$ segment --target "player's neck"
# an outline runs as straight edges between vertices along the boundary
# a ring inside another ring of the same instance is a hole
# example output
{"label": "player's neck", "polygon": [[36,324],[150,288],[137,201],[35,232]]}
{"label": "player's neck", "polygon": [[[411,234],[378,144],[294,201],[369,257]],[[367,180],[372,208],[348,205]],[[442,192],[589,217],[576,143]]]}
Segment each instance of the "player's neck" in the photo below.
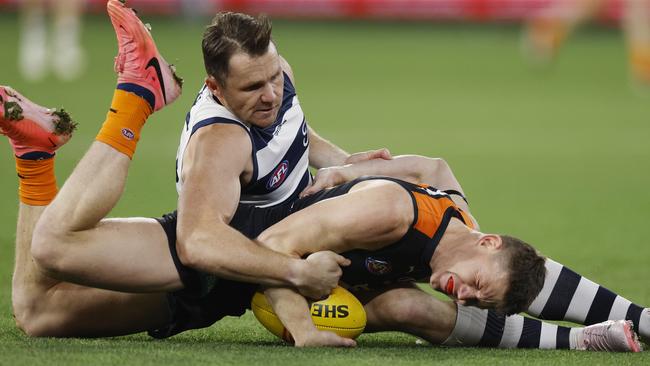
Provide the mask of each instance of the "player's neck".
{"label": "player's neck", "polygon": [[432,257],[431,262],[432,269],[439,268],[445,268],[463,258],[465,254],[479,239],[482,234],[469,228],[458,219],[452,218],[439,243]]}

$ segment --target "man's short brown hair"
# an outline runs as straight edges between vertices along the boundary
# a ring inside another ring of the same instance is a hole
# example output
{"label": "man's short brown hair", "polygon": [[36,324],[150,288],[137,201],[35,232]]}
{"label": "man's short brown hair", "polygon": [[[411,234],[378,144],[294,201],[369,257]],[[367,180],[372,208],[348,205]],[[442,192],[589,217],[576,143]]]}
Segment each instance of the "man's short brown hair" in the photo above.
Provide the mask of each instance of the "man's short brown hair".
{"label": "man's short brown hair", "polygon": [[519,313],[527,309],[542,289],[546,277],[545,258],[539,254],[532,246],[521,240],[507,235],[501,235],[502,243],[502,248],[506,254],[506,262],[509,274],[509,284],[505,295],[504,304],[497,310],[502,313],[509,315]]}
{"label": "man's short brown hair", "polygon": [[251,56],[261,56],[267,52],[271,39],[272,26],[270,20],[264,15],[253,17],[242,13],[226,12],[220,12],[213,19],[211,24],[205,30],[202,42],[202,46],[205,68],[208,75],[215,77],[220,84],[224,85],[229,71],[229,61],[236,52],[244,52]]}

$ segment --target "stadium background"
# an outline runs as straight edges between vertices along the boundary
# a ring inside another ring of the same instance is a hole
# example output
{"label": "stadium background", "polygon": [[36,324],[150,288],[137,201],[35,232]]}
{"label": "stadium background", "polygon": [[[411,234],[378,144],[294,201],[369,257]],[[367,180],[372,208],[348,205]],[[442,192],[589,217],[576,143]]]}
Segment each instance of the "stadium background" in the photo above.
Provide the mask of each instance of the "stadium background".
{"label": "stadium background", "polygon": [[[351,152],[387,146],[394,154],[414,153],[445,158],[451,164],[469,196],[473,211],[485,231],[507,232],[527,239],[547,255],[639,303],[650,304],[650,250],[647,226],[650,208],[649,92],[629,83],[624,43],[616,22],[620,14],[620,2],[612,1],[596,23],[571,38],[556,63],[545,69],[531,68],[520,55],[520,20],[546,1],[439,0],[435,1],[231,1],[208,1],[207,13],[224,6],[251,11],[264,10],[274,17],[274,38],[293,67],[302,104],[311,125],[324,136]],[[0,160],[0,203],[0,365],[37,364],[185,364],[189,363],[240,364],[439,364],[603,363],[638,364],[649,360],[647,353],[639,355],[594,354],[521,350],[449,349],[416,345],[415,338],[397,334],[363,335],[356,350],[299,350],[281,345],[250,316],[221,322],[209,329],[183,334],[166,341],[151,341],[144,335],[98,340],[27,339],[13,325],[10,296],[17,200],[17,182],[8,143],[2,138]],[[161,1],[132,1],[152,28],[164,57],[175,63],[186,82],[183,98],[149,120],[137,151],[124,197],[113,211],[112,216],[156,216],[175,208],[174,163],[178,136],[184,115],[203,79],[199,37],[210,16],[196,13],[196,2]],[[65,83],[52,78],[32,84],[21,79],[16,64],[19,24],[14,1],[0,1],[0,84],[13,86],[33,100],[46,106],[65,106],[81,124],[75,137],[57,156],[57,175],[61,185],[96,134],[111,97],[114,80],[111,63],[117,49],[108,18],[101,11],[102,1],[90,1],[82,38],[89,57],[87,72],[79,81]],[[335,14],[325,6],[333,4],[345,10]]]}

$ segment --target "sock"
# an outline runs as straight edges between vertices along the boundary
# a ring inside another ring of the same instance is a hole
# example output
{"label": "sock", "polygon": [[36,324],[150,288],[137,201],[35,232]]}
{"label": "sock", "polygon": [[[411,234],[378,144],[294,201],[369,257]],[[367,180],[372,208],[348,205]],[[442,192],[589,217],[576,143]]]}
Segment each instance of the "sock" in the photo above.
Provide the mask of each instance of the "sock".
{"label": "sock", "polygon": [[468,307],[457,305],[457,319],[456,324],[451,334],[443,344],[450,346],[471,346],[509,348],[569,349],[575,349],[577,334],[583,328],[569,328],[518,315],[507,316],[499,315],[495,312],[473,307]]}
{"label": "sock", "polygon": [[54,155],[45,154],[50,156],[43,158],[44,153],[40,153],[40,159],[34,159],[34,153],[29,153],[20,158],[16,156],[16,169],[19,180],[19,197],[21,202],[28,205],[37,206],[44,206],[49,204],[57,194],[58,190],[54,173]]}
{"label": "sock", "polygon": [[650,84],[650,46],[632,45],[629,58],[631,71],[634,76],[638,81]]}
{"label": "sock", "polygon": [[650,309],[639,306],[609,290],[580,275],[566,267],[548,258],[546,262],[547,273],[543,289],[526,312],[541,319],[552,320],[563,320],[588,325],[608,320],[631,320],[634,324],[635,330],[646,340],[650,339]]}
{"label": "sock", "polygon": [[139,140],[141,130],[148,116],[153,112],[153,108],[146,98],[137,92],[141,90],[132,90],[128,87],[133,84],[120,84],[115,91],[111,106],[106,119],[95,140],[106,143],[120,152],[132,158]]}

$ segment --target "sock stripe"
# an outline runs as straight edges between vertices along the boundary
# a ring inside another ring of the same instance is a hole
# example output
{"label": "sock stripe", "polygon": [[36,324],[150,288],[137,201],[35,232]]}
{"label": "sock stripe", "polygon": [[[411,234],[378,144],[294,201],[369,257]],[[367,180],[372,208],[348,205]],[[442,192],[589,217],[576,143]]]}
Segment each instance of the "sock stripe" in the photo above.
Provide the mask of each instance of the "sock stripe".
{"label": "sock stripe", "polygon": [[542,319],[557,320],[563,320],[568,309],[574,294],[580,282],[581,276],[566,267],[563,267],[551,293],[549,299],[539,317]]}
{"label": "sock stripe", "polygon": [[550,297],[554,287],[557,281],[563,267],[562,265],[552,260],[547,258],[545,263],[546,271],[546,278],[542,289],[538,295],[528,308],[527,313],[534,316],[538,316],[543,310],[545,305]]}
{"label": "sock stripe", "polygon": [[608,317],[608,319],[616,320],[621,319],[625,319],[629,306],[633,303],[627,299],[620,296],[617,296],[615,299]]}
{"label": "sock stripe", "polygon": [[519,341],[516,348],[538,348],[539,346],[541,334],[541,323],[539,320],[528,318],[524,318],[523,325],[522,333]]}
{"label": "sock stripe", "polygon": [[556,348],[559,349],[569,349],[570,347],[570,332],[571,328],[565,327],[558,327],[557,331],[556,344]]}
{"label": "sock stripe", "polygon": [[524,317],[519,315],[515,315],[507,318],[505,325],[503,334],[502,339],[499,345],[499,348],[512,348],[516,347],[521,337],[523,327],[524,323]]}
{"label": "sock stripe", "polygon": [[565,315],[564,319],[583,324],[590,308],[591,308],[595,297],[599,287],[599,285],[583,277],[582,276],[580,282],[572,298],[568,309]]}
{"label": "sock stripe", "polygon": [[150,104],[152,111],[155,107],[155,97],[153,93],[149,90],[139,85],[130,83],[121,83],[116,86],[116,90],[117,89],[132,93],[146,100]]}
{"label": "sock stripe", "polygon": [[610,312],[615,301],[617,296],[609,290],[601,286],[599,286],[598,290],[584,322],[585,325],[589,325],[604,321],[608,319]]}
{"label": "sock stripe", "polygon": [[479,342],[479,346],[484,347],[494,347],[498,346],[501,341],[504,330],[506,320],[506,316],[499,315],[494,311],[490,310],[488,312],[485,330],[481,339]]}
{"label": "sock stripe", "polygon": [[539,343],[539,349],[556,349],[556,342],[558,329],[557,325],[549,323],[542,323],[541,328],[541,333]]}
{"label": "sock stripe", "polygon": [[632,303],[629,307],[626,315],[625,320],[631,320],[634,324],[634,328],[637,333],[639,332],[638,326],[640,321],[641,314],[643,310],[644,309],[640,307],[635,304]]}
{"label": "sock stripe", "polygon": [[449,337],[443,344],[451,346],[475,346],[481,339],[482,334],[484,334],[488,315],[488,311],[474,307],[468,306],[457,305],[457,313],[456,324]]}

